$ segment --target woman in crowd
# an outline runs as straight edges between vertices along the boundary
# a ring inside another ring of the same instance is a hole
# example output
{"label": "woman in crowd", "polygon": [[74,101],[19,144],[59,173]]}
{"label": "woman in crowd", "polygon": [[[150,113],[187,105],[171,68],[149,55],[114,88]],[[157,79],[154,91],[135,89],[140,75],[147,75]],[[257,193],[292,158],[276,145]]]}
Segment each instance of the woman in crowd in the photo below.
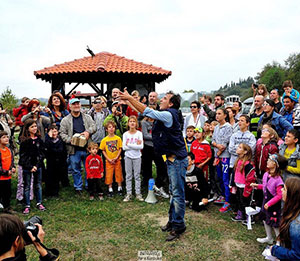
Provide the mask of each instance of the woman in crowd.
{"label": "woman in crowd", "polygon": [[186,135],[186,130],[188,126],[193,126],[196,128],[203,128],[204,126],[204,124],[207,119],[206,117],[200,114],[200,103],[197,101],[192,101],[190,105],[191,113],[187,115],[184,121],[183,132],[184,138]]}
{"label": "woman in crowd", "polygon": [[60,123],[63,118],[69,114],[68,110],[66,110],[66,103],[61,93],[57,92],[54,92],[50,97],[48,101],[48,104],[44,111],[47,113],[53,123],[55,123],[58,128],[60,127]]}
{"label": "woman in crowd", "polygon": [[22,122],[25,123],[26,120],[31,119],[35,120],[37,124],[37,127],[38,129],[42,140],[45,141],[45,134],[50,124],[52,123],[50,119],[47,117],[43,115],[41,115],[42,107],[41,109],[40,103],[38,99],[33,98],[29,103],[28,105],[28,109],[29,113],[21,118]]}
{"label": "woman in crowd", "polygon": [[229,120],[228,121],[232,127],[233,131],[232,129],[232,133],[234,133],[238,131],[239,130],[239,126],[237,121],[235,119],[235,111],[233,111],[232,107],[228,106],[230,107],[226,107],[226,111],[228,112],[228,116]]}

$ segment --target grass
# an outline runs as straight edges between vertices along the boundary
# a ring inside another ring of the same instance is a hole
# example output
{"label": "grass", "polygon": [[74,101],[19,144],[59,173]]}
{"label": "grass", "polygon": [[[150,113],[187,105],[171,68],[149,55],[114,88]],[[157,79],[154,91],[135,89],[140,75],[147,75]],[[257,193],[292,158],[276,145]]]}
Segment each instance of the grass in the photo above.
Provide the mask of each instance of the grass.
{"label": "grass", "polygon": [[[160,231],[160,226],[166,223],[169,204],[167,200],[160,199],[158,203],[153,205],[134,200],[127,203],[122,202],[123,198],[119,196],[101,201],[90,201],[86,192],[81,196],[76,196],[72,188],[63,188],[58,199],[47,199],[43,200],[48,211],[42,212],[33,207],[29,217],[21,215],[22,207],[17,205],[14,199],[11,204],[23,221],[34,215],[39,215],[43,220],[43,227],[46,233],[45,244],[49,248],[54,247],[60,249],[62,260],[138,260],[138,250],[162,250],[163,260],[263,260],[261,254],[264,247],[255,241],[257,236],[264,236],[264,228],[260,225],[255,225],[252,231],[248,231],[244,225],[230,221],[230,213],[220,214],[217,206],[210,205],[207,212],[196,213],[188,209],[186,215],[187,231],[179,240],[172,242],[165,242],[166,234]],[[27,248],[28,260],[38,260],[37,255],[32,245]],[[16,178],[13,178],[13,192],[15,196],[16,184]]]}

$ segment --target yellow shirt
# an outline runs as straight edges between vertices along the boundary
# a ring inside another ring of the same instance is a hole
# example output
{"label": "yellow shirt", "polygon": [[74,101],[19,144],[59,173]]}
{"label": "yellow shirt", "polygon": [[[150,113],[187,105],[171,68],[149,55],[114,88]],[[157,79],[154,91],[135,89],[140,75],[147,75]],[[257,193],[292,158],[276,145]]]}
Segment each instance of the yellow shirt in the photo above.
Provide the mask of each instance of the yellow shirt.
{"label": "yellow shirt", "polygon": [[100,149],[106,152],[107,155],[109,159],[113,159],[116,158],[119,152],[119,151],[122,147],[122,142],[121,138],[115,135],[116,136],[112,137],[107,136],[104,138],[102,140],[100,144]]}
{"label": "yellow shirt", "polygon": [[[287,167],[287,171],[289,171],[291,173],[296,174],[300,174],[300,159],[297,159],[296,164],[297,162],[297,166],[295,167],[289,166]],[[286,159],[289,159],[292,154],[296,151],[296,146],[294,149],[290,150],[288,150],[288,147],[285,151],[284,156]]]}

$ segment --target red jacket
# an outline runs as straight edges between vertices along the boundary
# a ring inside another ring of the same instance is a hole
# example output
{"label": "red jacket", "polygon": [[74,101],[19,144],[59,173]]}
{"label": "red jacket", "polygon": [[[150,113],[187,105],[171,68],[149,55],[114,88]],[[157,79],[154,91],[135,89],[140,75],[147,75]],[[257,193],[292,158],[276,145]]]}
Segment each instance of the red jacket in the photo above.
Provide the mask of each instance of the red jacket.
{"label": "red jacket", "polygon": [[278,153],[278,147],[275,141],[270,141],[265,144],[265,145],[262,143],[256,145],[255,160],[255,165],[257,173],[257,177],[261,179],[263,175],[267,170],[267,161],[270,153],[271,154]]}
{"label": "red jacket", "polygon": [[94,155],[90,155],[86,158],[85,167],[86,167],[87,179],[99,178],[97,179],[99,179],[103,177],[103,170],[104,172],[103,163],[101,157],[98,155],[92,156]]}
{"label": "red jacket", "polygon": [[19,126],[23,126],[24,124],[21,120],[24,115],[28,114],[27,106],[25,106],[21,104],[18,108],[13,108],[13,115],[15,118],[15,124]]}
{"label": "red jacket", "polygon": [[212,157],[212,153],[210,145],[206,140],[203,140],[200,144],[198,140],[194,140],[192,144],[190,150],[195,156],[195,164],[201,163],[205,161],[207,158],[211,158]]}

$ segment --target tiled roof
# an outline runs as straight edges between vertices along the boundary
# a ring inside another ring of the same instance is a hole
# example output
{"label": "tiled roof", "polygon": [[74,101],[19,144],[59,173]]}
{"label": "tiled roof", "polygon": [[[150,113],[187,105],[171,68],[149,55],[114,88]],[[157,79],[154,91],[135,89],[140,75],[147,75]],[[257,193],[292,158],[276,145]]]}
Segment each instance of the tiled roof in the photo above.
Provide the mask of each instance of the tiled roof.
{"label": "tiled roof", "polygon": [[34,71],[34,75],[38,77],[38,76],[55,74],[70,73],[100,72],[107,72],[126,73],[149,74],[164,75],[168,77],[173,72],[166,70],[162,69],[161,67],[157,67],[132,60],[111,53],[105,52],[97,53],[94,57],[90,56],[79,59],[73,60],[75,61],[67,62],[42,69],[43,70]]}

